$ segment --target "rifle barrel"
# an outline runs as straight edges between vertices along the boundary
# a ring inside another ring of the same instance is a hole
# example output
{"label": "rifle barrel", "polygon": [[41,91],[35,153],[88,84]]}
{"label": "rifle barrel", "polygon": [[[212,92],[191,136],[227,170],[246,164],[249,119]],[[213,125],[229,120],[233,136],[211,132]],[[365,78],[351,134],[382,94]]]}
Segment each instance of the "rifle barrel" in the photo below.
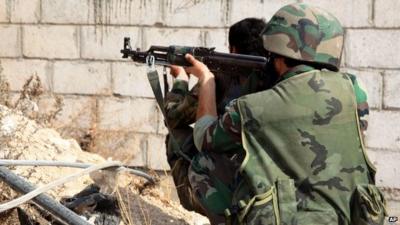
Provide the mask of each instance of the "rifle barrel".
{"label": "rifle barrel", "polygon": [[235,67],[252,68],[257,70],[261,70],[264,69],[267,62],[267,59],[263,57],[234,54],[229,54],[221,53],[224,55],[216,54],[205,58],[204,62],[206,65],[211,64],[210,66],[212,66],[212,64],[216,64],[228,66],[230,65]]}

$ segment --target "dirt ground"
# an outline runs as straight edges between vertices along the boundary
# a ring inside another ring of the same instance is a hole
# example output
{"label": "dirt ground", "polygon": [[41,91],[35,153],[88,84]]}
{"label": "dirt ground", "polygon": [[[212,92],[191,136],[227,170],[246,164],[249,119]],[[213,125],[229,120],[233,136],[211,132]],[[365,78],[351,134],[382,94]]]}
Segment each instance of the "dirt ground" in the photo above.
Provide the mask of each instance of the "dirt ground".
{"label": "dirt ground", "polygon": [[[173,193],[170,181],[166,181],[165,176],[160,178],[162,182],[152,186],[146,186],[144,179],[125,173],[117,174],[113,172],[97,172],[88,176],[84,176],[50,191],[46,193],[58,200],[62,197],[74,195],[90,184],[95,183],[101,187],[101,192],[113,195],[118,198],[124,224],[146,225],[169,224],[208,224],[207,219],[195,213],[186,211],[177,203],[171,200]],[[76,141],[72,139],[64,139],[54,130],[41,125],[23,115],[19,110],[13,109],[0,105],[0,159],[50,160],[91,163],[96,164],[105,162],[105,159],[98,155],[82,151]],[[37,186],[43,185],[63,176],[79,171],[79,169],[73,168],[49,167],[28,167],[16,166],[9,169]],[[4,202],[13,199],[19,195],[4,183],[0,181],[0,201]],[[16,210],[0,214],[0,224],[14,225],[19,223],[16,217]],[[20,207],[35,215],[35,210],[28,203]]]}

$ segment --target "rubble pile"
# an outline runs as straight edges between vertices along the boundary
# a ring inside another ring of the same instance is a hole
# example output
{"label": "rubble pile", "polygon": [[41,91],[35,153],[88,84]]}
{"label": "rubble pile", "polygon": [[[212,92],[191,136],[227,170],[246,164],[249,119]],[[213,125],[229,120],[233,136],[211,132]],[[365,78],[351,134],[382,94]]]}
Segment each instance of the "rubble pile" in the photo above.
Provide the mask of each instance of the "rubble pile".
{"label": "rubble pile", "polygon": [[[93,173],[89,176],[84,176],[47,192],[52,197],[58,201],[62,198],[75,195],[91,184],[95,184],[101,187],[100,192],[113,196],[118,200],[119,210],[121,217],[119,224],[133,224],[137,225],[146,224],[206,224],[208,220],[197,214],[186,211],[179,204],[171,202],[158,192],[158,188],[147,185],[144,179],[125,173],[117,176],[114,172],[106,171]],[[19,111],[0,105],[0,159],[34,160],[49,160],[98,164],[106,161],[99,155],[82,151],[76,141],[72,139],[63,139],[55,130],[41,126],[33,120],[26,117]],[[78,168],[26,166],[14,166],[9,168],[17,174],[37,186],[41,186],[64,176],[77,172]],[[9,201],[20,195],[14,191],[5,183],[0,180],[0,199],[2,203]],[[0,224],[20,224],[17,214],[17,210],[11,210],[5,213],[0,214]],[[20,206],[19,210],[23,209],[29,215],[39,224],[44,220],[32,204],[28,203]]]}

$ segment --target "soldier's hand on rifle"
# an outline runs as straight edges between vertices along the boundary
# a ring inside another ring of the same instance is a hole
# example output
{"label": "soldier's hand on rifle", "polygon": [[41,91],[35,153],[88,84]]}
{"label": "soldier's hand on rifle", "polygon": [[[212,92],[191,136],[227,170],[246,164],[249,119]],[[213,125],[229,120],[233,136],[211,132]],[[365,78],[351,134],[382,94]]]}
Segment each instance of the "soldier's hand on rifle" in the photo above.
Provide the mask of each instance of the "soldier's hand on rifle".
{"label": "soldier's hand on rifle", "polygon": [[215,90],[215,85],[214,74],[210,71],[206,65],[201,62],[197,60],[190,54],[186,54],[185,57],[188,62],[193,65],[185,68],[187,73],[192,74],[198,78],[199,90],[199,100],[198,107],[196,115],[197,120],[201,118],[206,115],[217,117]]}
{"label": "soldier's hand on rifle", "polygon": [[199,80],[197,81],[201,84],[200,85],[207,81],[211,79],[214,79],[214,74],[211,72],[210,71],[206,65],[199,61],[195,59],[192,55],[188,54],[185,55],[186,60],[192,64],[192,66],[188,67],[185,68],[185,70],[188,74],[192,74],[198,78]]}
{"label": "soldier's hand on rifle", "polygon": [[181,80],[187,81],[189,80],[189,76],[188,75],[185,71],[183,67],[179,66],[171,65],[170,68],[170,74],[175,78]]}

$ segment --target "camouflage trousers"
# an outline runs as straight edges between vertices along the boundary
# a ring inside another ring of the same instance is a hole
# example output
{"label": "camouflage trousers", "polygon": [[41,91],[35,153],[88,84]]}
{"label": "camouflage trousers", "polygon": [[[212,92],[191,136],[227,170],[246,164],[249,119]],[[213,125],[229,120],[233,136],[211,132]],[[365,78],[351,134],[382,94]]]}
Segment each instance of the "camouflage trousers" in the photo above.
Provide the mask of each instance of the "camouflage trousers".
{"label": "camouflage trousers", "polygon": [[211,152],[199,152],[194,145],[193,140],[191,127],[180,129],[174,129],[174,137],[184,153],[192,159],[190,163],[176,152],[178,147],[174,145],[168,136],[166,141],[167,149],[167,155],[175,185],[177,190],[181,205],[188,210],[192,210],[207,216],[210,220],[211,224],[225,224],[224,210],[231,206],[233,192],[237,183],[236,172],[239,167],[239,160],[237,155],[220,154]]}

